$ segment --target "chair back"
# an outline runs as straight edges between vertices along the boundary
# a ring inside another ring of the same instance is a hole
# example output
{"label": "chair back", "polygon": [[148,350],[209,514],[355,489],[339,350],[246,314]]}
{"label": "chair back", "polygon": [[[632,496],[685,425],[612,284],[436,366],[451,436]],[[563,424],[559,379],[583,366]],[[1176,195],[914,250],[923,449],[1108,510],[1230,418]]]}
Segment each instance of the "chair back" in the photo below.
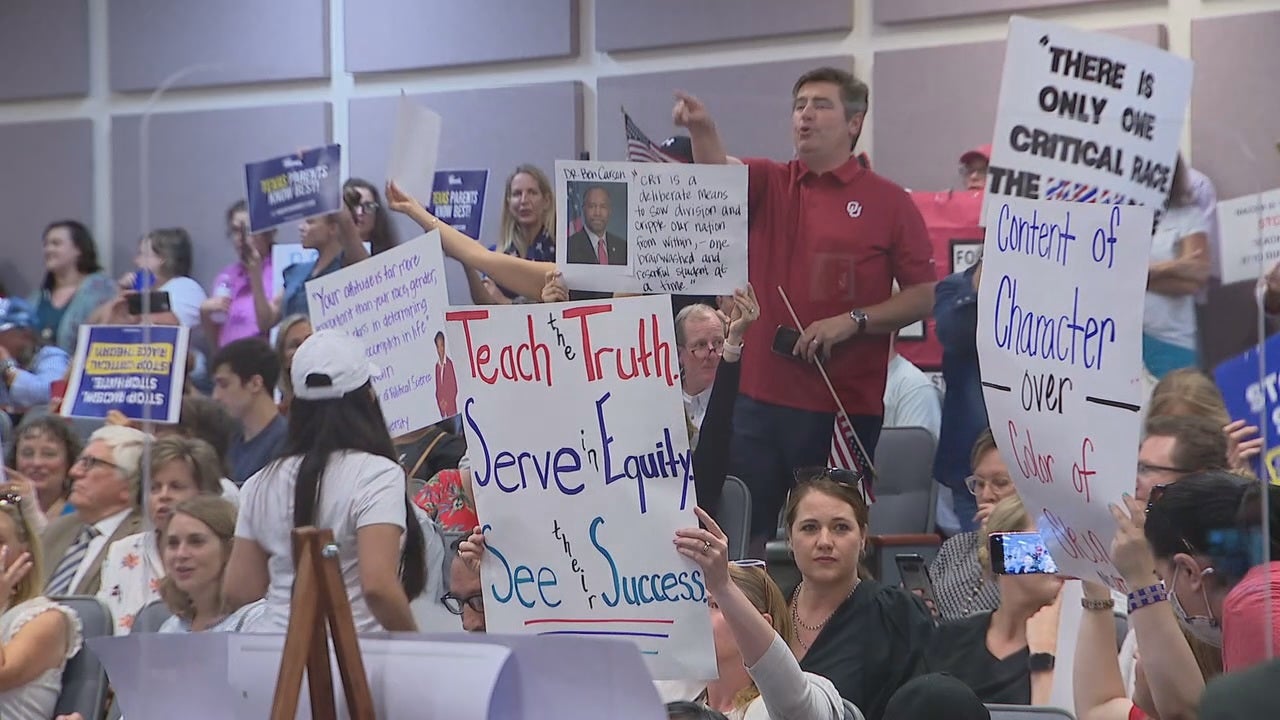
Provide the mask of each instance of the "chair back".
{"label": "chair back", "polygon": [[147,604],[136,614],[130,633],[153,633],[158,632],[161,626],[171,617],[172,613],[166,604],[160,600],[156,600]]}
{"label": "chair back", "polygon": [[[107,689],[107,677],[101,664],[85,643],[77,654],[68,661],[62,674],[62,689],[55,708],[55,716],[74,713],[78,713],[85,718],[102,718]],[[85,640],[95,637],[109,636],[113,634],[113,623],[109,609],[97,598],[90,596],[66,596],[51,598],[56,602],[64,605],[75,611],[81,621],[82,635]]]}
{"label": "chair back", "polygon": [[1076,720],[1075,716],[1070,712],[1064,709],[1053,707],[992,704],[986,704],[992,720]]}
{"label": "chair back", "polygon": [[874,488],[876,500],[870,511],[870,530],[873,535],[888,535],[926,534],[935,532],[935,506],[938,487],[933,478],[933,466],[935,442],[929,431],[921,427],[890,427],[882,429],[875,451],[878,478]]}
{"label": "chair back", "polygon": [[748,551],[752,506],[750,491],[744,482],[736,476],[728,475],[725,479],[716,520],[728,538],[729,559],[734,560],[743,559]]}

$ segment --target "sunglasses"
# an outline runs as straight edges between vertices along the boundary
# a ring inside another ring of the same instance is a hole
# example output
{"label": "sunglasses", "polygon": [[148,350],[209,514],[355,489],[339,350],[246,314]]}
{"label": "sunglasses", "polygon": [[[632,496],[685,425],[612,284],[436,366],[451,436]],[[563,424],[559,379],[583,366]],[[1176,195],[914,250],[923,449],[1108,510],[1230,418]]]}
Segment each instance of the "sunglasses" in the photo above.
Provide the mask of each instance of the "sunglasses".
{"label": "sunglasses", "polygon": [[746,558],[742,559],[729,561],[729,564],[741,568],[766,568],[767,566],[765,560],[750,558]]}
{"label": "sunglasses", "polygon": [[855,490],[865,503],[870,502],[865,487],[865,479],[862,474],[854,470],[839,468],[818,466],[795,469],[793,475],[796,485],[827,479],[839,485]]}

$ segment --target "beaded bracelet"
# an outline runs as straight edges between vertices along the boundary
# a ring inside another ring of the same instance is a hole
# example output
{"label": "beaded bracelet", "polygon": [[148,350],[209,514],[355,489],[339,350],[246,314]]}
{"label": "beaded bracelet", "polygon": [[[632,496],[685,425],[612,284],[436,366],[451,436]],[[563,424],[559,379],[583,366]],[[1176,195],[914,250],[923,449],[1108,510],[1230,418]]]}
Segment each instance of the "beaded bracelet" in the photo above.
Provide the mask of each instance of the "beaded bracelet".
{"label": "beaded bracelet", "polygon": [[1163,584],[1154,584],[1129,593],[1128,596],[1128,610],[1131,614],[1137,610],[1167,600],[1168,596],[1167,590]]}
{"label": "beaded bracelet", "polygon": [[1113,598],[1099,599],[1081,598],[1081,605],[1085,610],[1100,611],[1108,611],[1114,609],[1115,602]]}

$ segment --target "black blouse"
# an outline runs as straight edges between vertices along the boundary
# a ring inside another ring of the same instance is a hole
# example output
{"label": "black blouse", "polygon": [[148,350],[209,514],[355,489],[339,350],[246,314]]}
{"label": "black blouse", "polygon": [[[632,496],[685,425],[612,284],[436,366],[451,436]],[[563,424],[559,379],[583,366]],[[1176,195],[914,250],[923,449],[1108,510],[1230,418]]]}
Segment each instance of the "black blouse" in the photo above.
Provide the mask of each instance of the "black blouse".
{"label": "black blouse", "polygon": [[934,624],[931,615],[919,598],[898,588],[884,586],[869,580],[863,580],[852,595],[838,608],[818,635],[800,663],[802,669],[829,678],[843,697],[858,707],[868,720],[881,720],[887,701],[898,688],[914,676],[920,664]]}
{"label": "black blouse", "polygon": [[741,373],[741,361],[727,362],[722,360],[717,368],[710,397],[698,435],[698,441],[692,456],[695,488],[699,506],[715,518],[727,473],[729,468],[730,444],[733,433],[733,412],[738,392]]}

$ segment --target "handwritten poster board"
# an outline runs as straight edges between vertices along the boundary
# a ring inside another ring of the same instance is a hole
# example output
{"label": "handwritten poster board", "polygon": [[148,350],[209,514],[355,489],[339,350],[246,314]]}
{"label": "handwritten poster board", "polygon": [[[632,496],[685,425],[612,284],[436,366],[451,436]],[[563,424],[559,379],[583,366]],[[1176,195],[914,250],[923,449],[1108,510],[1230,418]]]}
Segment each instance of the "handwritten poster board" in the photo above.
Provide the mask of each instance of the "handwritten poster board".
{"label": "handwritten poster board", "polygon": [[1163,207],[1169,191],[1191,86],[1192,62],[1158,48],[1105,33],[1093,32],[1024,17],[1012,17],[1010,22],[984,210],[1008,197],[1092,203],[1131,204]]}
{"label": "handwritten poster board", "polygon": [[1265,455],[1255,463],[1255,471],[1259,478],[1266,478],[1273,483],[1280,484],[1280,390],[1276,382],[1280,376],[1280,335],[1273,335],[1265,341],[1265,372],[1260,375],[1259,370],[1262,361],[1256,346],[1237,356],[1221,363],[1215,370],[1214,376],[1232,420],[1246,420],[1249,424],[1266,428]]}
{"label": "handwritten poster board", "polygon": [[388,429],[394,437],[420,428],[456,414],[456,384],[444,337],[444,312],[448,304],[439,234],[436,230],[334,273],[309,281],[306,285],[310,317],[314,330],[341,329],[362,341],[369,360],[381,370],[372,383],[380,399]]}
{"label": "handwritten poster board", "polygon": [[1134,491],[1143,399],[1141,341],[1152,210],[1138,206],[1086,205],[1007,198],[990,204],[978,301],[979,315],[977,340],[985,402],[998,447],[1020,495],[1062,572],[1077,578],[1097,579],[1122,592],[1123,584],[1108,554],[1115,526],[1107,505]]}
{"label": "handwritten poster board", "polygon": [[118,410],[131,420],[176,423],[179,416],[184,385],[188,350],[189,329],[179,326],[95,326],[81,325],[71,378],[61,408],[62,416],[81,418],[105,418],[109,410]]}
{"label": "handwritten poster board", "polygon": [[1220,275],[1223,284],[1253,280],[1266,273],[1280,260],[1280,188],[1263,193],[1250,195],[1218,203],[1218,218],[1221,242],[1220,253]]}
{"label": "handwritten poster board", "polygon": [[621,638],[636,642],[656,679],[703,679],[716,674],[705,582],[699,567],[677,554],[672,543],[676,529],[697,526],[693,478],[669,299],[657,296],[541,305],[489,306],[448,311],[448,339],[458,367],[461,419],[467,437],[477,509],[489,546],[482,569],[487,628],[489,632]]}
{"label": "handwritten poster board", "polygon": [[471,238],[480,238],[488,174],[487,170],[442,170],[435,173],[428,209],[433,215]]}
{"label": "handwritten poster board", "polygon": [[251,231],[256,233],[287,223],[335,212],[342,207],[340,166],[341,146],[334,144],[323,147],[252,163],[245,164],[245,179]]}
{"label": "handwritten poster board", "polygon": [[556,161],[557,230],[556,261],[569,288],[578,290],[711,295],[731,293],[747,281],[747,168],[742,165],[700,165],[611,162]]}

